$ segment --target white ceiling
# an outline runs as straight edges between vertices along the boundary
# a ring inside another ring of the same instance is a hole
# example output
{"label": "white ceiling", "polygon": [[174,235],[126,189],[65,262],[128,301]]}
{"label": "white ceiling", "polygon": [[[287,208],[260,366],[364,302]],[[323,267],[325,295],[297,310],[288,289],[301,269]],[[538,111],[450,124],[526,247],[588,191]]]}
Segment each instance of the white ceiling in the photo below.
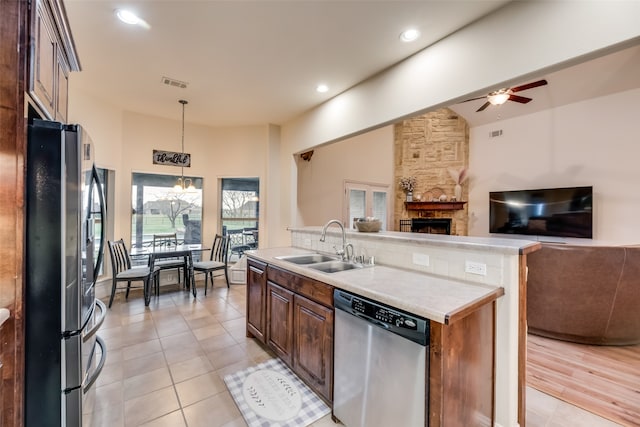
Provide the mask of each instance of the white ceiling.
{"label": "white ceiling", "polygon": [[[178,99],[187,99],[186,121],[213,126],[236,126],[272,123],[282,124],[506,4],[508,0],[405,1],[401,0],[232,0],[166,1],[66,0],[65,4],[83,71],[71,75],[71,86],[123,109],[178,120],[182,117]],[[451,107],[475,126],[640,86],[640,46],[559,71],[518,82],[509,82],[512,87],[546,77],[549,85],[517,93],[534,99],[528,105],[511,102],[476,113],[483,100],[458,104]],[[127,26],[116,19],[114,10],[125,7],[134,11],[149,24],[149,28]],[[422,31],[421,39],[409,44],[400,42],[399,33],[410,26]],[[161,84],[163,76],[186,82],[189,87],[182,89]],[[316,93],[315,86],[321,82],[330,85],[329,93]]]}

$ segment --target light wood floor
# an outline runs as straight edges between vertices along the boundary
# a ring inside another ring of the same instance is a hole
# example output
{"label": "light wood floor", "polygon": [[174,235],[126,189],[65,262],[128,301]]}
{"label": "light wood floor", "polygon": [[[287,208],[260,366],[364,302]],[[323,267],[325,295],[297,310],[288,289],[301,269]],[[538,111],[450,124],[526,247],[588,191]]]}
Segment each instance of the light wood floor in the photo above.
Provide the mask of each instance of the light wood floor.
{"label": "light wood floor", "polygon": [[619,347],[613,346],[595,346],[576,344],[529,335],[528,339],[527,384],[531,387],[625,426],[640,426],[640,345]]}

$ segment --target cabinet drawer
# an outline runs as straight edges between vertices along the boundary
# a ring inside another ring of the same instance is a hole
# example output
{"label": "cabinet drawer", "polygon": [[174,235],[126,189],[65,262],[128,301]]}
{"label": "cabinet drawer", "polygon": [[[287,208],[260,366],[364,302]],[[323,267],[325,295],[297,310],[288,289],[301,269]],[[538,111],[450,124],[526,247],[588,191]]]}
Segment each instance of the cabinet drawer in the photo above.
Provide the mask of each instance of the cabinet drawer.
{"label": "cabinet drawer", "polygon": [[333,288],[331,285],[290,272],[271,265],[267,267],[267,279],[283,287],[292,291],[297,294],[304,296],[311,300],[330,308],[333,308]]}

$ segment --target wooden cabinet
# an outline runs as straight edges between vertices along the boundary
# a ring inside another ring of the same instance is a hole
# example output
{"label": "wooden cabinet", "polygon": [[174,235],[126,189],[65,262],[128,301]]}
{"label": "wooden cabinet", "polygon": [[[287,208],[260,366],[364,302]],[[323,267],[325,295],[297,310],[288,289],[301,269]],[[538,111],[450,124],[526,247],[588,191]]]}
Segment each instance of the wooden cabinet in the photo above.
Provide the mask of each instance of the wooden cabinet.
{"label": "wooden cabinet", "polygon": [[333,336],[334,314],[333,310],[303,297],[296,295],[294,299],[294,313],[293,320],[295,341],[293,370],[309,385],[328,400],[332,400],[333,347]]}
{"label": "wooden cabinet", "polygon": [[334,325],[333,304],[333,286],[269,265],[267,271],[269,293],[267,315],[268,330],[267,343],[292,369],[302,380],[328,402],[332,402],[333,360],[333,329]]}
{"label": "wooden cabinet", "polygon": [[57,43],[53,25],[53,21],[46,5],[40,0],[36,5],[35,21],[33,33],[34,37],[33,55],[31,73],[30,91],[31,95],[39,106],[48,113],[50,120],[54,118],[52,113],[56,107],[55,92],[58,57],[56,50]]}
{"label": "wooden cabinet", "polygon": [[254,337],[265,344],[266,318],[266,283],[267,279],[266,272],[266,264],[250,259],[249,258],[247,268],[247,289],[246,293],[247,299],[246,325],[247,329],[247,336]]}
{"label": "wooden cabinet", "polygon": [[32,18],[32,41],[30,67],[29,94],[43,116],[48,119],[66,122],[68,107],[68,80],[70,71],[79,71],[79,65],[72,38],[68,31],[68,26],[63,4],[55,0],[37,0],[35,4],[35,11]]}
{"label": "wooden cabinet", "polygon": [[495,418],[494,409],[495,381],[495,301],[484,305],[451,324],[444,324],[430,321],[429,396],[429,427],[456,426],[489,426],[494,424]]}
{"label": "wooden cabinet", "polygon": [[294,293],[285,289],[272,282],[268,281],[267,284],[267,343],[279,357],[289,365],[292,365],[294,322],[293,316],[294,312]]}
{"label": "wooden cabinet", "polygon": [[247,276],[247,334],[256,338],[268,346],[310,387],[327,402],[332,402],[333,366],[333,330],[334,324],[333,301],[333,286],[249,258]]}
{"label": "wooden cabinet", "polygon": [[68,114],[68,89],[69,67],[67,63],[62,56],[62,54],[58,50],[57,74],[56,102],[54,110],[55,112],[55,120],[65,123],[67,122]]}

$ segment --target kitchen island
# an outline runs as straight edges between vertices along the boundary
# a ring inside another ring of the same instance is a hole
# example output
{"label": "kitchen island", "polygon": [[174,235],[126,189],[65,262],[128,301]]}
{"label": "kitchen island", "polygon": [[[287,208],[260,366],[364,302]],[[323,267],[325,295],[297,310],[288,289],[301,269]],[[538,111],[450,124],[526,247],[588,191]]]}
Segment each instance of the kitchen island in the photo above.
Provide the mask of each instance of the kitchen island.
{"label": "kitchen island", "polygon": [[430,320],[429,357],[425,362],[428,369],[424,382],[428,390],[428,416],[430,426],[459,425],[494,425],[494,395],[495,301],[505,293],[502,287],[475,284],[382,265],[371,266],[333,273],[326,273],[285,260],[289,256],[313,253],[308,250],[290,247],[257,250],[248,252],[247,331],[269,347],[324,399],[331,404],[333,380],[333,302],[331,298],[334,288],[345,290]]}
{"label": "kitchen island", "polygon": [[[275,258],[287,254],[315,252],[332,253],[334,246],[340,246],[340,233],[332,229],[328,230],[326,243],[320,242],[321,226],[291,229],[291,247],[258,250],[250,253],[250,261],[259,262],[264,270],[264,297],[266,293],[268,266],[316,282],[362,295],[428,318],[432,324],[430,382],[430,420],[434,417],[433,408],[444,408],[450,395],[460,395],[469,384],[446,382],[452,377],[443,375],[448,369],[464,372],[469,367],[488,362],[474,359],[476,354],[489,355],[489,380],[480,383],[489,383],[493,417],[496,425],[507,426],[525,425],[525,400],[526,308],[520,295],[526,295],[526,255],[540,247],[539,243],[525,240],[461,237],[392,232],[372,233],[347,232],[347,241],[353,244],[356,255],[363,254],[376,259],[376,267],[328,274],[315,271]],[[472,343],[475,338],[486,343],[485,325],[491,325],[489,333],[491,342],[488,351],[478,352],[467,347],[483,347],[481,343]],[[472,424],[477,425],[490,421],[478,413]],[[482,335],[471,331],[474,324],[481,325]],[[443,416],[461,409],[450,408],[436,415]],[[454,425],[441,417],[440,422],[431,425]],[[444,382],[438,384],[433,382],[434,375]],[[457,356],[460,364],[456,366],[454,362]]]}

